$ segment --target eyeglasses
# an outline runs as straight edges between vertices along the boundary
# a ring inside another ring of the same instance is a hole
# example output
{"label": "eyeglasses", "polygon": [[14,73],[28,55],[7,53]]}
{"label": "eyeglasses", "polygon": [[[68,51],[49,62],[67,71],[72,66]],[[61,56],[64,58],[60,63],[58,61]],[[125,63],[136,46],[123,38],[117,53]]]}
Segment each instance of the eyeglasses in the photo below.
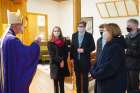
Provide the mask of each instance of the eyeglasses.
{"label": "eyeglasses", "polygon": [[54,29],[54,32],[61,32],[56,30],[57,31],[55,31]]}
{"label": "eyeglasses", "polygon": [[80,28],[84,28],[84,26],[77,26]]}

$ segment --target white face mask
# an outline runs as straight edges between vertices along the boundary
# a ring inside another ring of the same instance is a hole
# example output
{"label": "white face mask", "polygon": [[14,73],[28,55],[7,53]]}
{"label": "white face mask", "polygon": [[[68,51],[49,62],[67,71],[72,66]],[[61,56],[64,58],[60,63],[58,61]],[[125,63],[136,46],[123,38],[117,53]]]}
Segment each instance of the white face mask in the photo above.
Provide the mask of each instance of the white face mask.
{"label": "white face mask", "polygon": [[81,32],[82,33],[86,31],[87,30],[83,27],[78,27],[78,32]]}
{"label": "white face mask", "polygon": [[60,36],[60,32],[53,32],[53,33],[55,37],[59,37]]}

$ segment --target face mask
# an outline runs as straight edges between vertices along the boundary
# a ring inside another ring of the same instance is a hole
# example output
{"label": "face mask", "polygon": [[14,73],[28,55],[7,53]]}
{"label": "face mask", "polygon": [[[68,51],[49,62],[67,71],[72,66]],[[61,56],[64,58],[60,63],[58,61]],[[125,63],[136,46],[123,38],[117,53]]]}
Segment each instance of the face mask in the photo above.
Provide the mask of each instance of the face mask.
{"label": "face mask", "polygon": [[132,30],[132,28],[128,27],[127,28],[127,32],[131,32]]}
{"label": "face mask", "polygon": [[78,27],[78,31],[81,32],[85,32],[85,28],[83,27]]}
{"label": "face mask", "polygon": [[60,36],[60,32],[53,32],[53,33],[55,37],[59,37]]}
{"label": "face mask", "polygon": [[100,31],[100,35],[103,36],[103,32]]}

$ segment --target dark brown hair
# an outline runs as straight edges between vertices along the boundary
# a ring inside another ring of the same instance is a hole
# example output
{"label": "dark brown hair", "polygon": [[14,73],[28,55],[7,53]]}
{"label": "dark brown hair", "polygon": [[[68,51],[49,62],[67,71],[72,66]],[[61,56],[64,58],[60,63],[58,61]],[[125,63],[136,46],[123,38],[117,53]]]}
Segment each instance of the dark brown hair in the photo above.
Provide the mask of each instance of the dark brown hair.
{"label": "dark brown hair", "polygon": [[83,24],[85,28],[87,24],[85,21],[81,21],[77,24],[80,25],[78,24]]}
{"label": "dark brown hair", "polygon": [[104,28],[107,24],[102,24],[98,27],[100,28]]}

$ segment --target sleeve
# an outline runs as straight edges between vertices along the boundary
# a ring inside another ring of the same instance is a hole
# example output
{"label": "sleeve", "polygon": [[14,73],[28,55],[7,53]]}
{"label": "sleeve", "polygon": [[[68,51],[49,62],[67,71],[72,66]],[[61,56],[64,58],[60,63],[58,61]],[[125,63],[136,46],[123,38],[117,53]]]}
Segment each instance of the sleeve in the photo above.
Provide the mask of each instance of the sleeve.
{"label": "sleeve", "polygon": [[137,44],[137,49],[130,49],[128,48],[126,52],[126,55],[129,55],[135,57],[139,57],[140,55],[140,38]]}
{"label": "sleeve", "polygon": [[84,50],[86,54],[87,52],[88,54],[95,50],[95,43],[92,35],[90,33],[89,35],[89,42],[90,46]]}
{"label": "sleeve", "polygon": [[122,57],[125,57],[121,54],[123,54],[119,48],[117,46],[115,49],[115,47],[112,49],[113,53],[112,52],[111,57],[106,59],[104,62],[106,64],[99,65],[101,66],[96,66],[94,69],[93,73],[92,73],[94,77],[94,78],[99,79],[104,79],[112,76],[116,73],[120,66],[123,59]]}
{"label": "sleeve", "polygon": [[68,46],[65,41],[64,48],[64,52],[63,59],[67,59],[68,58],[68,54],[69,50]]}
{"label": "sleeve", "polygon": [[9,48],[10,46],[9,50],[10,48],[9,52],[10,50],[13,54],[13,51],[17,56],[18,61],[19,60],[21,59],[18,59],[18,55],[20,57],[22,57],[21,60],[25,60],[29,61],[28,60],[31,62],[39,59],[40,52],[40,48],[38,44],[34,42],[29,46],[23,45],[21,41],[19,39],[15,38],[16,39],[12,39],[10,42],[10,44]]}
{"label": "sleeve", "polygon": [[70,51],[70,59],[73,59],[74,57],[73,53],[74,55],[74,33],[72,36],[72,39]]}
{"label": "sleeve", "polygon": [[28,60],[29,57],[31,60],[36,60],[34,59],[38,60],[39,59],[40,49],[39,45],[38,44],[34,42],[29,46],[23,45],[21,41],[19,39],[15,38],[16,39],[13,39],[9,42],[12,42],[10,44],[10,48],[8,49],[13,49],[12,53],[13,52],[18,54],[17,55],[19,56],[16,57],[20,56],[18,57],[21,57],[26,60]]}
{"label": "sleeve", "polygon": [[96,54],[96,58],[99,53],[99,47],[101,47],[100,44],[101,39],[99,38],[97,41],[97,45],[96,49],[97,47]]}
{"label": "sleeve", "polygon": [[59,57],[58,52],[55,46],[49,42],[47,48],[48,46],[48,52],[52,61],[55,62],[61,62],[62,58]]}
{"label": "sleeve", "polygon": [[21,86],[23,86],[23,87],[28,85],[30,84],[36,70],[39,60],[40,50],[39,45],[34,42],[29,46],[27,46],[23,45],[21,41],[19,39],[15,38],[11,40],[10,40],[8,44],[7,51],[9,52],[7,56],[8,60],[11,60],[7,62],[10,62],[8,63],[10,71],[11,70],[13,70],[12,76],[13,74],[15,81],[16,79],[20,79],[20,82],[19,81],[19,80],[16,82],[20,83]]}

